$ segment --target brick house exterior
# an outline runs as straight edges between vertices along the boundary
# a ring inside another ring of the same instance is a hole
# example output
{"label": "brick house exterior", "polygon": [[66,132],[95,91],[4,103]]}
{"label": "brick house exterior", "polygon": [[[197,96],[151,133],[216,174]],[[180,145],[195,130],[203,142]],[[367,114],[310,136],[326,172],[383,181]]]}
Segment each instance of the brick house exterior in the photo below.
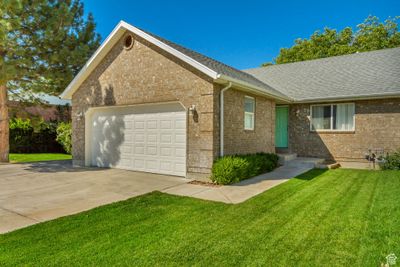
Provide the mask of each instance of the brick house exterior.
{"label": "brick house exterior", "polygon": [[[139,104],[151,104],[173,102],[179,102],[187,111],[191,105],[196,105],[196,116],[187,115],[187,177],[199,177],[208,176],[213,162],[219,155],[219,96],[221,85],[215,83],[209,78],[189,65],[177,59],[139,36],[133,34],[134,44],[130,50],[124,49],[124,38],[133,33],[125,33],[116,43],[110,51],[94,70],[72,95],[73,147],[73,160],[75,165],[85,165],[85,117],[79,118],[77,114],[85,113],[90,107],[111,106],[123,106]],[[273,112],[275,105],[273,100],[240,91],[233,87],[227,92],[225,112],[227,118],[225,134],[226,142],[224,148],[229,154],[265,152],[274,152],[273,133],[274,123]],[[243,130],[243,111],[237,105],[243,106],[243,102],[246,95],[256,96],[256,121],[257,127],[252,131]],[[240,145],[236,140],[242,140]]]}
{"label": "brick house exterior", "polygon": [[[95,156],[100,157],[93,149],[93,145],[98,146],[96,151],[107,151],[109,140],[99,143],[98,138],[101,133],[92,129],[97,122],[90,114],[99,110],[107,110],[108,114],[105,120],[111,121],[131,116],[127,114],[119,117],[117,109],[125,107],[134,109],[139,106],[145,106],[148,111],[166,103],[176,106],[177,110],[157,115],[171,114],[171,118],[177,114],[185,115],[185,146],[184,161],[174,162],[178,154],[163,155],[162,136],[165,132],[172,133],[181,129],[157,129],[157,141],[146,143],[154,132],[145,132],[143,151],[154,151],[134,156],[136,143],[129,147],[124,143],[135,142],[135,131],[130,128],[131,122],[135,127],[135,121],[123,121],[121,129],[111,128],[110,139],[116,134],[120,136],[112,151],[120,153],[132,153],[132,161],[141,160],[156,164],[161,167],[154,172],[154,166],[145,171],[162,173],[162,165],[169,167],[184,162],[184,172],[166,172],[166,174],[174,174],[199,179],[209,176],[214,160],[223,155],[243,154],[261,152],[275,153],[276,149],[276,107],[282,105],[288,106],[288,151],[296,153],[300,156],[319,157],[330,159],[348,159],[359,160],[363,158],[367,147],[381,147],[388,149],[400,146],[399,126],[400,122],[400,85],[393,95],[389,88],[382,87],[386,98],[370,96],[374,93],[368,91],[358,92],[353,98],[333,99],[336,95],[343,94],[339,89],[335,91],[333,97],[329,96],[329,91],[323,92],[309,81],[301,81],[312,77],[307,73],[301,73],[307,66],[292,64],[281,66],[241,71],[134,27],[122,21],[62,94],[63,98],[72,100],[73,142],[73,165],[96,165]],[[355,130],[350,132],[338,131],[314,132],[310,130],[310,108],[312,104],[331,103],[340,103],[344,101],[355,103]],[[253,99],[249,107],[253,109],[246,117],[245,98]],[[152,120],[158,120],[153,113],[142,113]],[[250,121],[254,127],[246,130],[245,124]],[[318,86],[324,83],[313,76]],[[341,73],[337,73],[334,82],[340,79]],[[171,143],[169,149],[180,150]],[[397,73],[400,69],[396,65],[393,69]],[[329,76],[336,71],[327,70]],[[333,62],[321,62],[329,66]],[[359,90],[370,87],[362,85]],[[320,76],[330,82],[329,77],[324,77]],[[382,75],[383,80],[389,79]],[[360,62],[361,67],[366,62]]]}
{"label": "brick house exterior", "polygon": [[379,150],[386,152],[392,152],[400,148],[400,98],[395,98],[391,99],[355,101],[355,130],[347,132],[316,132],[310,131],[310,104],[296,104],[290,106],[289,119],[289,150],[301,156],[310,157],[318,157],[328,159],[333,159],[339,161],[363,161],[369,149],[374,151]]}

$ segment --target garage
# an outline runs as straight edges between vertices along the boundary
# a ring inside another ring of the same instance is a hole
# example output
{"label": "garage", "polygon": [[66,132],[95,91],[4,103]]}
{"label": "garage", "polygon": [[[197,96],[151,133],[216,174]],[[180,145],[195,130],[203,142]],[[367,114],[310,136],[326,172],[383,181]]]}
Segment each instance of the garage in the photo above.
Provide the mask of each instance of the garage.
{"label": "garage", "polygon": [[93,108],[89,109],[86,116],[86,153],[87,165],[102,167],[108,167],[147,172],[180,176],[186,176],[186,110],[178,103],[169,103],[167,104]]}

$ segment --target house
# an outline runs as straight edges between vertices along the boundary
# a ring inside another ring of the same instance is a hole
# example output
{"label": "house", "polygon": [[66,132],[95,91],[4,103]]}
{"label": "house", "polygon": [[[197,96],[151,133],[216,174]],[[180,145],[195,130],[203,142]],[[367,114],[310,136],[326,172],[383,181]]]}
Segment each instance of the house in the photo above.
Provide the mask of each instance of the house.
{"label": "house", "polygon": [[71,108],[68,104],[64,105],[49,104],[45,104],[29,103],[12,100],[8,102],[10,118],[24,118],[22,119],[41,118],[46,122],[55,121],[70,121],[71,117]]}
{"label": "house", "polygon": [[241,71],[121,21],[62,94],[62,98],[72,100],[73,142],[73,165],[83,165],[119,168],[189,177],[200,179],[208,176],[214,160],[223,155],[279,151],[296,153],[300,156],[318,157],[340,160],[363,160],[367,149],[380,148],[391,150],[400,147],[400,48],[383,50]]}

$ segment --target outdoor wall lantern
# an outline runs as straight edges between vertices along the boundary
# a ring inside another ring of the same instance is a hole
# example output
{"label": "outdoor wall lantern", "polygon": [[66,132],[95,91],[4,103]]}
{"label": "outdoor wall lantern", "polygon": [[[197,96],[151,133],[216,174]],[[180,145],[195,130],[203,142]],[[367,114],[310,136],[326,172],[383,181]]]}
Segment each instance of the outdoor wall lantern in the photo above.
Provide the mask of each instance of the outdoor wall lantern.
{"label": "outdoor wall lantern", "polygon": [[189,108],[189,112],[192,116],[193,115],[196,113],[196,106],[195,105],[191,105]]}
{"label": "outdoor wall lantern", "polygon": [[84,116],[83,112],[78,112],[75,114],[77,118],[77,120],[79,120]]}
{"label": "outdoor wall lantern", "polygon": [[188,110],[189,110],[189,114],[193,117],[193,121],[197,123],[198,121],[198,114],[196,108],[196,106],[195,105],[191,105]]}

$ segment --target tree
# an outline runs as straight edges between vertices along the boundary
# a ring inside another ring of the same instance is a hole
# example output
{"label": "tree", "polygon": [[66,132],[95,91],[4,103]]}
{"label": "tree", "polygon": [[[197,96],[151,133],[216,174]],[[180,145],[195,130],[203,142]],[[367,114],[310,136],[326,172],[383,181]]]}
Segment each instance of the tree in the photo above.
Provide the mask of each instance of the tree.
{"label": "tree", "polygon": [[381,23],[378,18],[374,16],[369,16],[365,21],[357,26],[357,30],[355,33],[351,27],[347,27],[339,32],[335,29],[325,28],[323,32],[317,31],[311,35],[309,39],[296,39],[294,45],[289,48],[282,48],[279,54],[274,60],[276,64],[280,64],[335,56],[367,51],[396,47],[400,47],[400,34],[397,21],[400,17],[390,18]]}
{"label": "tree", "polygon": [[9,145],[8,134],[8,95],[12,98],[27,101],[40,101],[37,93],[45,93],[51,95],[59,95],[82,67],[88,58],[100,44],[100,37],[95,31],[95,24],[91,13],[85,20],[83,5],[79,0],[0,0],[0,140],[0,161],[8,161],[8,149]]}

